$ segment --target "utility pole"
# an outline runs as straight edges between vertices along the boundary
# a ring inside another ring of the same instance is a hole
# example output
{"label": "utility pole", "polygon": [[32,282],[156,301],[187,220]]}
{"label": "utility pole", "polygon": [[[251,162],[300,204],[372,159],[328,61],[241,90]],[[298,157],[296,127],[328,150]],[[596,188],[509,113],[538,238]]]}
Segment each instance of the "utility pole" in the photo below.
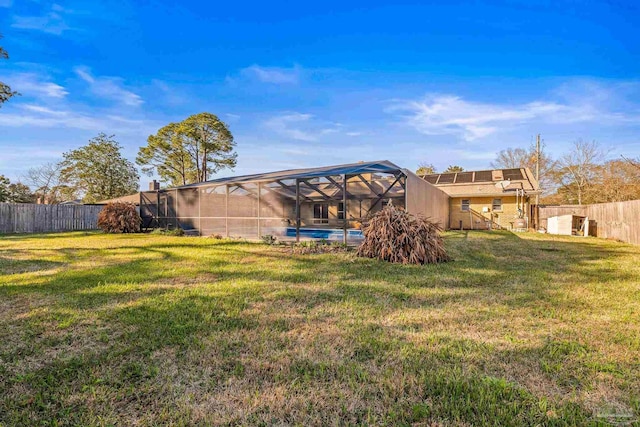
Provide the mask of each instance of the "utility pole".
{"label": "utility pole", "polygon": [[[536,181],[540,184],[539,178],[540,166],[540,134],[537,134],[536,143]],[[539,194],[537,194],[535,199],[536,203],[535,214],[535,225],[536,229],[539,228]]]}

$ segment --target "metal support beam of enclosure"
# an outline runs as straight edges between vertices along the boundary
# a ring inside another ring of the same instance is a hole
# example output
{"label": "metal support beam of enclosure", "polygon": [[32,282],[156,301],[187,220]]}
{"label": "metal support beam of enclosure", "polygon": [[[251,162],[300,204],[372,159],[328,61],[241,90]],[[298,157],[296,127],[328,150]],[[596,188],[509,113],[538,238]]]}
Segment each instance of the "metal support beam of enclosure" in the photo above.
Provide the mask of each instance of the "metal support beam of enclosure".
{"label": "metal support beam of enclosure", "polygon": [[295,206],[296,220],[296,242],[300,242],[300,227],[301,223],[300,206],[300,179],[296,179],[296,202]]}
{"label": "metal support beam of enclosure", "polygon": [[405,184],[401,181],[404,176],[402,173],[402,175],[398,175],[391,185],[381,194],[375,200],[370,207],[367,212],[371,212],[376,206],[393,188],[397,183],[400,183],[401,187],[405,190],[404,194],[405,204],[406,206],[406,193]]}
{"label": "metal support beam of enclosure", "polygon": [[229,184],[225,185],[225,193],[226,191],[225,199],[225,232],[227,239],[229,236],[229,212],[228,208],[229,204]]}
{"label": "metal support beam of enclosure", "polygon": [[348,177],[345,173],[343,176],[343,184],[342,188],[343,192],[343,241],[344,245],[347,245],[348,237],[348,219],[347,196],[347,181]]}

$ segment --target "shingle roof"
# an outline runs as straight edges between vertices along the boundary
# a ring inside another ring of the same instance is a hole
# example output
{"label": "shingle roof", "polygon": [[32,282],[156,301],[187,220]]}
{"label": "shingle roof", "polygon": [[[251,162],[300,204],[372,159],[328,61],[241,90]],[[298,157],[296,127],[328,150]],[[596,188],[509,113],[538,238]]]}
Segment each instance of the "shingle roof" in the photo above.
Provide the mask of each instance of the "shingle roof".
{"label": "shingle roof", "polygon": [[376,161],[354,163],[313,168],[295,169],[239,176],[221,178],[193,184],[177,187],[178,188],[185,188],[196,187],[205,185],[218,184],[265,181],[301,178],[313,178],[331,175],[354,175],[362,173],[394,173],[403,170],[400,167],[386,160]]}
{"label": "shingle roof", "polygon": [[138,205],[139,205],[140,201],[140,193],[137,193],[129,195],[100,201],[95,204],[106,204],[116,202],[132,203]]}

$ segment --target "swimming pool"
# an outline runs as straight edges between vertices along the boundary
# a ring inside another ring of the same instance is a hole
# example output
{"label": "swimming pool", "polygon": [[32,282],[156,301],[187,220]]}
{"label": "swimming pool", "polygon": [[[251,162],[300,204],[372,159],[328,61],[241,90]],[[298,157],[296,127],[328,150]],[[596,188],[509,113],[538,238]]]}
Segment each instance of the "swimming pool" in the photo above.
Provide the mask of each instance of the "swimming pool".
{"label": "swimming pool", "polygon": [[[339,240],[344,238],[344,230],[340,229],[303,228],[300,228],[300,237],[330,240]],[[356,239],[360,239],[364,238],[362,231],[357,229],[349,229],[347,232],[347,238],[350,239],[354,238]],[[296,227],[287,227],[285,235],[288,237],[296,237]]]}

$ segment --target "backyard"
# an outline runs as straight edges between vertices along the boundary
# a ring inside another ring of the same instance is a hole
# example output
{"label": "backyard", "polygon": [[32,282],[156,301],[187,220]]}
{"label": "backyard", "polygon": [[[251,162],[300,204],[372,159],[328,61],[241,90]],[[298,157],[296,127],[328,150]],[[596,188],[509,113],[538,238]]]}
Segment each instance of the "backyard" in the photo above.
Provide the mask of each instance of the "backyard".
{"label": "backyard", "polygon": [[447,232],[445,241],[453,262],[426,266],[404,266],[355,257],[353,253],[293,256],[288,249],[238,241],[152,235],[114,235],[78,233],[0,236],[0,425],[382,425],[604,425],[606,421],[632,422],[640,416],[640,247],[592,238],[555,237],[533,233],[485,232]]}

